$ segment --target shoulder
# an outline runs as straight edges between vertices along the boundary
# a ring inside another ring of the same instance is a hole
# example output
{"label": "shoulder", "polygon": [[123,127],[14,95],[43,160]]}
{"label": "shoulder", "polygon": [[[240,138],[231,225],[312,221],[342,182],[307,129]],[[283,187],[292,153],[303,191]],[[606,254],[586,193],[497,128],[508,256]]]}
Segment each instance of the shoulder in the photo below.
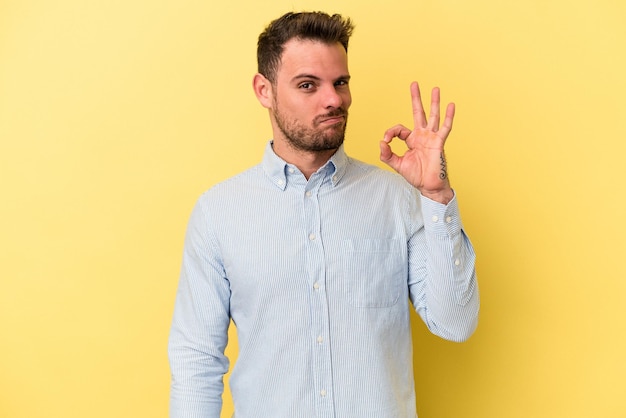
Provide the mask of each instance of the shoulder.
{"label": "shoulder", "polygon": [[250,195],[252,191],[258,189],[262,184],[265,177],[260,166],[256,165],[227,179],[221,181],[213,185],[205,191],[197,198],[196,205],[196,209],[204,212],[217,213],[237,206],[238,202]]}
{"label": "shoulder", "polygon": [[257,187],[262,181],[263,177],[263,171],[260,165],[255,165],[242,172],[215,184],[210,187],[201,195],[201,199],[211,200],[211,199],[227,197],[230,195],[237,195],[242,189],[244,190],[251,187]]}
{"label": "shoulder", "polygon": [[345,180],[345,184],[349,189],[353,189],[355,193],[366,195],[368,197],[367,201],[373,206],[377,203],[386,208],[392,207],[401,208],[406,213],[419,211],[420,202],[419,191],[410,184],[400,175],[394,171],[384,168],[349,157],[346,173],[342,182]]}
{"label": "shoulder", "polygon": [[373,186],[378,185],[392,188],[406,192],[414,188],[401,176],[395,172],[380,167],[373,164],[364,162],[348,156],[347,171],[348,178],[353,181],[358,180],[366,181]]}

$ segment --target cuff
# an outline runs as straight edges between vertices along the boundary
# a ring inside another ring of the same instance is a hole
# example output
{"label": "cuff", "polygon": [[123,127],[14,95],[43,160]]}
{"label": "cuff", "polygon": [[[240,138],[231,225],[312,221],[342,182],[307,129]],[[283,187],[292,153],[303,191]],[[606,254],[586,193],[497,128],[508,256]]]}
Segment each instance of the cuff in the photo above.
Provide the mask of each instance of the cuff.
{"label": "cuff", "polygon": [[426,197],[420,195],[420,199],[422,208],[422,215],[426,231],[437,235],[454,236],[460,233],[463,228],[461,220],[455,192],[455,194],[451,201],[446,205],[432,200]]}

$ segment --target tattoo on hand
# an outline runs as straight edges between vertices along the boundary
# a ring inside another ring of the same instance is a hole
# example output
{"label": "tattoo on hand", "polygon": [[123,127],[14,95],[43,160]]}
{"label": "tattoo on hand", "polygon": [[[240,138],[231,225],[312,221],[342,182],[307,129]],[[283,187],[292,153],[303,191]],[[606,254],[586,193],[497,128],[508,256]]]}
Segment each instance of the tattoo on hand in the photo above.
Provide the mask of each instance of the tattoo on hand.
{"label": "tattoo on hand", "polygon": [[440,155],[440,159],[441,171],[439,175],[440,179],[445,180],[447,177],[447,167],[445,157],[443,153],[443,151]]}

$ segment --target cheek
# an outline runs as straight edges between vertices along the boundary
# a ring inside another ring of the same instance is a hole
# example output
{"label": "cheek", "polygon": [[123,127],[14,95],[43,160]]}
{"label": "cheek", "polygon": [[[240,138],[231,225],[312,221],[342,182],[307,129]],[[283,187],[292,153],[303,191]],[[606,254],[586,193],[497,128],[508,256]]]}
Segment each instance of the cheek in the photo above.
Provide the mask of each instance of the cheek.
{"label": "cheek", "polygon": [[350,107],[352,100],[350,92],[348,91],[343,98],[343,106],[346,110],[347,109]]}
{"label": "cheek", "polygon": [[351,94],[349,89],[347,89],[341,93],[341,101],[343,102],[343,106],[341,106],[345,109],[349,108],[352,103],[352,94]]}

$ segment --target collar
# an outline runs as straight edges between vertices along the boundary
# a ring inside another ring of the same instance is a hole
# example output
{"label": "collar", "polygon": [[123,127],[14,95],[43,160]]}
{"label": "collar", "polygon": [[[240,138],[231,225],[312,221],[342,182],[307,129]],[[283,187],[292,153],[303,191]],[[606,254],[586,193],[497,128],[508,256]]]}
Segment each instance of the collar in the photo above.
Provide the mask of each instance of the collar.
{"label": "collar", "polygon": [[[268,141],[266,146],[262,163],[263,170],[274,185],[282,190],[285,190],[289,177],[301,172],[295,166],[286,162],[274,153],[272,145],[274,141]],[[349,159],[345,152],[343,143],[335,153],[316,173],[326,172],[330,176],[333,187],[337,186],[346,171]]]}

